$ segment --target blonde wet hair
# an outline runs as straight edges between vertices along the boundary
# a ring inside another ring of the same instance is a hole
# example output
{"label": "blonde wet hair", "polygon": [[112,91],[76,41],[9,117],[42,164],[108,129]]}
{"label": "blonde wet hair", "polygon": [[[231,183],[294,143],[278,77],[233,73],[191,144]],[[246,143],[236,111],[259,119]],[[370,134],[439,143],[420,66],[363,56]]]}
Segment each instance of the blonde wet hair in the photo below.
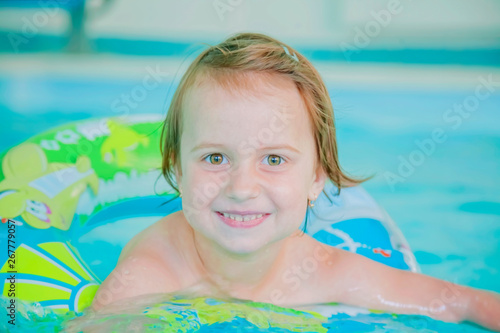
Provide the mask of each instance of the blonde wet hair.
{"label": "blonde wet hair", "polygon": [[[240,80],[242,75],[253,73],[260,73],[285,77],[294,82],[305,103],[312,124],[316,147],[316,152],[320,163],[329,178],[338,189],[337,196],[341,189],[359,184],[368,179],[356,179],[349,176],[342,170],[339,164],[333,108],[328,91],[319,73],[307,59],[291,47],[271,37],[257,33],[238,33],[228,38],[224,41],[205,50],[193,61],[181,79],[177,89],[174,94],[163,127],[161,139],[162,163],[162,172],[169,185],[179,193],[178,185],[175,180],[175,168],[180,169],[180,140],[182,132],[182,110],[186,96],[190,88],[198,86],[207,80],[213,81],[228,91],[236,92],[248,89],[248,80]],[[324,189],[323,193],[328,197]]]}

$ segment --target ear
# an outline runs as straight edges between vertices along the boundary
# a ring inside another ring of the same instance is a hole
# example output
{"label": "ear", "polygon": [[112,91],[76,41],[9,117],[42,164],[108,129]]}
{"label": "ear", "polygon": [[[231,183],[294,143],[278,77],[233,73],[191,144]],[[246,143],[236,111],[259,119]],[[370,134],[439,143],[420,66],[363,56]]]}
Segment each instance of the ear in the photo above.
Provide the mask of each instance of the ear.
{"label": "ear", "polygon": [[309,199],[314,201],[318,198],[325,185],[325,183],[327,179],[327,175],[323,168],[321,164],[319,164],[316,169],[315,173],[314,173],[310,190],[308,196]]}

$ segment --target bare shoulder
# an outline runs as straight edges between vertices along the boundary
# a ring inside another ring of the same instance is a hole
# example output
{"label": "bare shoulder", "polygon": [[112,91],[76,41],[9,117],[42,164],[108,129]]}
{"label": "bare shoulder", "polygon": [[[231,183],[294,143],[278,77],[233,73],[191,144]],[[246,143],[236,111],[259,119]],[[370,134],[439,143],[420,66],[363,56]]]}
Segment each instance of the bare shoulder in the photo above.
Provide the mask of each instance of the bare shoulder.
{"label": "bare shoulder", "polygon": [[321,242],[306,234],[304,234],[295,238],[297,238],[291,246],[291,250],[289,250],[290,255],[303,266],[308,266],[315,267],[315,270],[320,270],[315,273],[321,273],[325,267],[333,267],[336,265],[342,254],[338,248]]}
{"label": "bare shoulder", "polygon": [[306,234],[291,236],[284,250],[285,254],[284,258],[279,266],[274,270],[272,279],[270,284],[266,286],[263,294],[267,296],[266,301],[283,306],[324,303],[330,301],[330,297],[326,295],[324,287],[330,289],[334,288],[335,278],[332,274],[333,268],[339,259],[340,254],[338,249],[329,245],[320,242]]}
{"label": "bare shoulder", "polygon": [[180,212],[175,212],[164,217],[155,223],[134,236],[124,247],[120,255],[119,261],[120,263],[123,259],[132,255],[147,255],[155,257],[163,255],[168,255],[173,249],[174,245],[171,241],[176,238],[172,236],[176,235],[179,228]]}
{"label": "bare shoulder", "polygon": [[320,274],[318,285],[322,290],[327,291],[323,294],[328,298],[327,302],[338,302],[350,304],[359,305],[358,301],[353,301],[362,290],[364,294],[363,297],[366,297],[377,290],[378,286],[395,286],[402,281],[415,273],[398,269],[378,262],[359,254],[350,252],[339,248],[331,247],[331,251],[328,256],[326,261],[323,261],[319,270]]}
{"label": "bare shoulder", "polygon": [[176,267],[178,255],[181,251],[182,237],[188,237],[182,229],[180,222],[182,212],[176,212],[161,219],[135,236],[127,244],[122,251],[117,265],[100,287],[93,303],[93,308],[96,309],[120,299],[151,293],[167,293],[181,289],[182,285],[180,277],[182,273],[182,267]]}
{"label": "bare shoulder", "polygon": [[382,264],[365,257],[318,241],[307,234],[292,240],[288,245],[287,259],[279,272],[281,287],[287,293],[293,295],[288,304],[295,303],[308,304],[334,302],[344,302],[350,300],[351,291],[361,288],[366,289],[365,286],[370,285],[372,280],[382,280],[386,282],[399,279],[401,274],[405,274],[405,272]]}

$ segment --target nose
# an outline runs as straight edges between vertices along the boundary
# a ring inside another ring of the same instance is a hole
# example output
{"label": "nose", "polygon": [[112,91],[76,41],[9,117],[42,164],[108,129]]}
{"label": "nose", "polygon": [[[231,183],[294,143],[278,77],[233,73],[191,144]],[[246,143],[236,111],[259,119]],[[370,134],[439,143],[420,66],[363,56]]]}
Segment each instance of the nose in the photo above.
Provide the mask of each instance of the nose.
{"label": "nose", "polygon": [[257,197],[260,191],[258,177],[257,173],[254,166],[250,165],[252,163],[242,163],[236,168],[230,171],[229,177],[229,181],[226,187],[225,192],[226,196],[231,199],[235,201],[241,202]]}

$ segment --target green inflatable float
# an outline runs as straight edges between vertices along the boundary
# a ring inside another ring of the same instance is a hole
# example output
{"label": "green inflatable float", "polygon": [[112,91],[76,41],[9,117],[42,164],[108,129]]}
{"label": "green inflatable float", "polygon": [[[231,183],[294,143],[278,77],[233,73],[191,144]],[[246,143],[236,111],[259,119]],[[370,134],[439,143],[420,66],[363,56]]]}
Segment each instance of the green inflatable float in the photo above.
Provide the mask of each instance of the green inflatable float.
{"label": "green inflatable float", "polygon": [[[164,216],[182,209],[182,201],[161,176],[161,157],[159,147],[163,118],[158,115],[138,115],[123,117],[89,119],[65,125],[37,135],[1,154],[0,187],[0,215],[2,230],[0,240],[8,250],[2,252],[0,277],[4,283],[2,300],[16,299],[38,304],[60,314],[79,313],[89,306],[100,284],[109,274],[115,266],[122,248],[136,234]],[[335,197],[336,189],[331,183],[324,189],[334,201],[333,206],[322,193],[313,209],[323,213],[309,216],[307,233],[322,242],[361,254],[397,268],[416,271],[418,267],[405,239],[389,217],[361,187],[350,188]],[[205,312],[208,302],[182,300],[183,304],[200,305]],[[217,322],[217,316],[208,316],[204,323]],[[151,314],[160,313],[165,317],[164,311],[150,310]],[[243,307],[251,312],[256,305]],[[237,315],[230,311],[224,318],[229,317]]]}

